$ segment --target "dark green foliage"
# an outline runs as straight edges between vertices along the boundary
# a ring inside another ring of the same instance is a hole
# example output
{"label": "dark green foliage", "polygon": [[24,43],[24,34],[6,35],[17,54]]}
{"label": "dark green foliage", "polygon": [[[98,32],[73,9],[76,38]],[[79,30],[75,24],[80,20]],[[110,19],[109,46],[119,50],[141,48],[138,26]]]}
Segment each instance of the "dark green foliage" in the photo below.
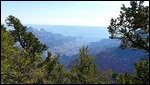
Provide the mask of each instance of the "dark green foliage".
{"label": "dark green foliage", "polygon": [[68,71],[65,71],[63,68],[63,64],[62,66],[59,62],[59,55],[53,56],[52,55],[49,51],[48,54],[48,56],[44,62],[43,61],[42,67],[44,70],[44,74],[43,72],[44,77],[43,75],[44,83],[49,84],[64,84],[69,83],[69,77],[68,79],[69,75]]}
{"label": "dark green foliage", "polygon": [[[1,70],[1,74],[2,78],[1,79],[1,83],[15,84],[24,83],[36,83],[34,82],[40,78],[39,74],[42,75],[38,72],[42,69],[41,68],[37,68],[41,63],[42,62],[42,58],[39,56],[41,53],[43,51],[47,49],[47,46],[40,43],[36,37],[35,39],[35,37],[31,32],[29,33],[26,32],[26,27],[23,26],[18,19],[12,16],[9,16],[6,21],[8,25],[14,27],[15,29],[15,30],[8,32],[4,26],[2,24],[1,27],[1,63],[2,61]],[[21,45],[24,50],[20,51],[19,50],[18,48],[14,46],[14,42],[16,42],[19,41]]]}
{"label": "dark green foliage", "polygon": [[[1,33],[2,37],[1,44],[1,51],[2,49],[1,56],[1,60],[2,64],[1,69],[1,74],[2,78],[1,79],[1,83],[16,84],[107,84],[111,83],[110,79],[109,78],[112,72],[108,71],[107,73],[103,73],[101,72],[93,61],[94,57],[90,56],[88,53],[88,47],[84,47],[80,49],[80,58],[76,63],[71,69],[72,70],[64,70],[64,66],[59,63],[59,60],[60,56],[58,55],[53,55],[49,52],[48,51],[46,60],[43,61],[40,55],[43,51],[47,49],[47,46],[40,43],[38,40],[31,32],[27,33],[26,31],[26,27],[22,25],[18,19],[12,16],[9,16],[6,21],[8,25],[14,27],[14,30],[10,31],[10,32],[6,30],[6,29],[2,24],[1,27]],[[22,46],[23,50],[19,50],[18,48],[14,46],[14,42],[20,42],[21,46]]]}
{"label": "dark green foliage", "polygon": [[134,76],[131,75],[127,73],[119,75],[120,74],[114,73],[113,72],[112,76],[115,80],[115,83],[120,84],[135,84],[134,80]]}
{"label": "dark green foliage", "polygon": [[[43,51],[47,49],[47,46],[40,43],[36,37],[30,32],[28,34],[26,31],[26,27],[21,24],[19,20],[13,16],[9,16],[6,21],[8,25],[14,27],[14,30],[13,30],[9,32],[6,29],[2,24],[1,27],[1,34],[2,38],[1,43],[1,63],[2,61],[1,70],[2,68],[1,73],[2,78],[1,79],[1,83],[16,84],[34,84],[53,83],[63,83],[64,75],[69,75],[63,70],[63,66],[59,64],[58,59],[59,61],[59,55],[52,57],[51,53],[49,52],[48,51],[48,56],[46,60],[44,62],[40,56],[42,52]],[[23,50],[19,50],[18,48],[14,46],[14,42],[20,42],[21,46],[22,46]]]}
{"label": "dark green foliage", "polygon": [[149,61],[147,60],[142,60],[139,62],[135,63],[135,72],[137,76],[137,79],[140,84],[149,84]]}
{"label": "dark green foliage", "polygon": [[30,55],[31,57],[31,55],[35,56],[35,53],[37,53],[41,54],[43,52],[41,51],[47,50],[48,47],[45,45],[44,45],[38,41],[38,40],[32,33],[32,32],[27,33],[27,31],[26,33],[27,27],[22,25],[19,19],[14,17],[15,16],[10,15],[6,20],[6,22],[8,25],[9,26],[15,27],[14,28],[15,30],[10,31],[12,36],[13,37],[15,42],[16,42],[18,41],[24,50],[24,53]]}
{"label": "dark green foliage", "polygon": [[114,72],[112,76],[115,80],[115,83],[122,84],[149,84],[149,61],[145,60],[141,60],[140,62],[135,63],[135,72],[136,76],[133,76],[127,73],[119,75],[120,74],[115,73]]}
{"label": "dark green foliage", "polygon": [[[59,60],[60,56],[58,55],[52,55],[49,51],[47,54],[47,58],[43,61],[41,57],[41,53],[47,49],[47,46],[42,44],[32,33],[33,32],[26,32],[26,26],[23,26],[18,18],[14,18],[16,17],[10,15],[6,20],[7,26],[11,26],[15,29],[7,32],[6,28],[2,25],[1,26],[1,39],[2,37],[1,44],[1,78],[1,83],[16,84],[107,84],[112,83],[109,78],[112,73],[111,71],[104,73],[103,74],[93,61],[94,57],[90,56],[88,53],[88,47],[82,47],[79,51],[80,55],[80,59],[77,60],[75,65],[70,69],[72,70],[64,70],[64,66],[59,63]],[[123,40],[121,46],[124,48],[128,47],[133,48],[142,49],[146,51],[149,51],[149,45],[147,44],[149,41],[149,36],[145,37],[144,38],[140,36],[141,35],[135,32],[139,31],[136,29],[145,30],[140,34],[147,34],[149,30],[149,8],[148,6],[144,7],[142,2],[140,1],[138,5],[136,1],[131,1],[131,8],[126,8],[123,4],[122,11],[120,17],[116,19],[112,19],[111,22],[110,26],[108,28],[111,35],[111,38],[115,38]],[[135,72],[136,76],[133,76],[129,74],[128,73],[119,75],[120,74],[113,74],[114,82],[120,84],[149,84],[149,71],[149,60],[143,60],[135,64]],[[24,50],[19,50],[18,48],[14,46],[14,42],[19,42],[23,49]]]}
{"label": "dark green foliage", "polygon": [[[36,67],[41,64],[42,60],[43,59],[39,56],[42,52],[43,51],[47,49],[47,46],[40,43],[36,37],[35,39],[35,37],[31,32],[27,33],[26,31],[26,27],[21,24],[19,20],[20,19],[15,18],[15,17],[10,15],[7,19],[6,22],[8,25],[14,27],[14,30],[13,30],[9,32],[6,29],[2,24],[1,27],[2,35],[1,46],[1,51],[2,49],[1,55],[2,61],[1,59],[2,65],[1,67],[2,71],[2,75],[1,83],[9,83],[13,84],[17,83],[34,83],[39,77],[38,78],[39,73],[38,71],[42,69]],[[18,48],[14,46],[14,42],[19,42],[21,45],[23,49],[22,51],[18,49]]]}
{"label": "dark green foliage", "polygon": [[[125,5],[122,6],[121,9],[119,17],[115,19],[112,18],[110,22],[110,24],[108,28],[109,33],[111,34],[110,38],[113,39],[118,39],[122,40],[121,47],[124,48],[128,47],[133,48],[142,49],[148,52],[149,52],[149,44],[148,46],[149,40],[149,33],[148,35],[149,31],[149,6],[145,6],[143,5],[143,1],[138,1],[140,2],[135,1],[131,1],[130,3],[131,7],[125,7]],[[139,33],[137,32],[142,31]]]}
{"label": "dark green foliage", "polygon": [[[119,16],[117,19],[111,19],[110,25],[108,28],[109,33],[111,34],[110,38],[113,39],[118,39],[122,40],[122,42],[120,46],[123,48],[128,48],[126,47],[137,49],[141,49],[147,52],[149,52],[149,6],[145,6],[143,5],[144,1],[131,1],[130,3],[131,7],[125,7],[125,5],[122,6],[124,7],[121,7],[120,15]],[[115,79],[116,83],[123,84],[149,84],[149,53],[145,59],[140,61],[136,63],[135,64],[135,72],[136,76],[133,76],[127,73],[119,75],[120,74],[115,73],[111,76]]]}
{"label": "dark green foliage", "polygon": [[71,83],[82,84],[96,84],[109,83],[109,79],[105,77],[103,73],[102,75],[100,71],[94,62],[92,60],[95,58],[91,56],[88,54],[88,47],[82,47],[80,50],[80,58],[81,59],[77,60],[76,64],[72,67],[71,72],[72,74],[71,79]]}
{"label": "dark green foliage", "polygon": [[9,37],[11,36],[9,32],[8,32],[4,26],[4,25],[1,24],[1,81],[2,85],[4,83],[13,83],[14,79],[14,77],[15,73],[13,73],[13,69],[11,68],[13,63],[13,59],[17,54],[18,56],[19,51],[18,51],[17,47],[13,46],[13,38]]}

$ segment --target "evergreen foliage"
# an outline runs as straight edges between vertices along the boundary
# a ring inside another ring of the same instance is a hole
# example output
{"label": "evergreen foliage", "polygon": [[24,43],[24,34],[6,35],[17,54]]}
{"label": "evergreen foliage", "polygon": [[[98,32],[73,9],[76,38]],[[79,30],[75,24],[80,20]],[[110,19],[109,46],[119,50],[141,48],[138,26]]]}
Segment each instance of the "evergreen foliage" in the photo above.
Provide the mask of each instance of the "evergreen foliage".
{"label": "evergreen foliage", "polygon": [[[7,19],[6,22],[8,26],[10,26],[14,27],[14,30],[7,31],[3,24],[2,26],[1,24],[1,34],[2,38],[1,43],[1,63],[2,61],[1,70],[1,74],[2,78],[1,79],[1,83],[10,84],[72,84],[77,83],[81,84],[96,83],[108,83],[110,79],[107,79],[108,75],[105,77],[106,74],[102,74],[99,70],[95,63],[93,63],[93,57],[91,57],[88,53],[88,48],[83,47],[80,51],[80,56],[81,56],[79,60],[74,67],[70,70],[65,70],[63,64],[62,66],[59,62],[60,55],[52,55],[51,52],[47,52],[47,58],[44,60],[42,60],[41,56],[40,56],[42,52],[43,51],[47,49],[47,46],[42,44],[38,40],[32,33],[33,32],[26,32],[26,27],[22,25],[19,19],[15,18],[15,17],[10,15]],[[15,42],[19,42],[23,49],[24,50],[19,50],[19,48],[13,44],[15,44]]]}
{"label": "evergreen foliage", "polygon": [[[43,50],[44,51],[47,50],[48,47],[44,44],[44,45],[38,41],[38,40],[32,33],[32,32],[27,33],[27,31],[26,33],[27,27],[22,25],[19,19],[14,17],[15,16],[10,15],[6,20],[6,24],[7,22],[8,26],[12,26],[15,30],[10,31],[13,38],[14,38],[14,42],[17,42],[18,41],[24,50],[24,53],[31,56],[31,55],[35,56],[35,53],[37,53],[41,54]],[[34,58],[33,56],[32,58]]]}
{"label": "evergreen foliage", "polygon": [[80,59],[77,60],[75,65],[74,65],[71,70],[72,76],[72,80],[71,78],[72,83],[81,84],[100,84],[109,83],[109,79],[104,76],[104,75],[93,61],[94,57],[90,56],[88,53],[88,47],[82,47],[79,52],[80,54]]}
{"label": "evergreen foliage", "polygon": [[143,5],[144,1],[131,1],[130,3],[131,7],[125,7],[124,3],[123,6],[121,8],[120,14],[118,18],[114,19],[112,18],[110,22],[110,24],[108,28],[109,33],[111,34],[110,38],[113,39],[118,39],[122,40],[122,42],[120,46],[123,48],[130,47],[128,48],[133,48],[145,50],[145,51],[149,52],[149,6],[145,6]]}
{"label": "evergreen foliage", "polygon": [[[5,26],[1,24],[1,83],[4,84],[109,84],[113,83],[118,84],[149,84],[149,55],[144,59],[140,61],[135,63],[135,75],[131,75],[127,73],[123,74],[112,73],[111,71],[110,71],[103,73],[97,66],[93,61],[94,57],[89,55],[88,52],[88,47],[83,47],[79,50],[80,58],[76,60],[76,62],[73,67],[69,70],[65,70],[63,64],[62,66],[59,62],[60,55],[52,55],[52,53],[51,52],[47,52],[47,58],[43,61],[41,57],[42,52],[48,49],[48,47],[40,42],[32,33],[33,32],[26,32],[27,28],[27,27],[22,25],[19,19],[14,17],[15,16],[10,15],[6,20],[7,25],[12,27],[15,29],[13,30],[7,31]],[[116,19],[111,18],[111,22],[109,27],[108,28],[109,33],[111,34],[110,38],[114,39],[118,39],[122,40],[122,42],[120,46],[123,48],[128,48],[126,47],[137,49],[141,49],[147,52],[149,52],[149,6],[144,6],[142,1],[136,2],[138,1],[131,1],[130,3],[131,7],[125,7],[124,4],[121,8],[120,16]],[[24,50],[19,50],[19,48],[14,45],[18,41]]]}
{"label": "evergreen foliage", "polygon": [[[110,22],[110,24],[108,28],[109,33],[111,34],[110,38],[113,39],[118,39],[122,41],[120,47],[124,49],[127,48],[139,49],[143,50],[147,52],[149,52],[149,6],[145,6],[143,5],[144,1],[130,1],[130,3],[131,7],[125,7],[124,3],[123,6],[121,8],[120,14],[118,18],[114,19],[112,18]],[[114,78],[116,83],[123,84],[149,84],[149,53],[145,58],[136,63],[135,64],[135,72],[136,76],[131,75],[127,73],[119,75],[120,74],[114,73],[113,73],[112,77]]]}

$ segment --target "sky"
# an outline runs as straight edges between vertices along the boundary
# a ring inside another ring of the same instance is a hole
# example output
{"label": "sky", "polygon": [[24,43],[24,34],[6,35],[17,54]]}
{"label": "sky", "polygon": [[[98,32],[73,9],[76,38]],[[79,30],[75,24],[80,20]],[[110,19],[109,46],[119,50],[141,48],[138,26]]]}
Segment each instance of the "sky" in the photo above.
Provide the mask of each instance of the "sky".
{"label": "sky", "polygon": [[[126,7],[130,6],[129,1],[1,1],[1,23],[4,24],[5,22],[6,17],[7,17],[10,15],[12,15],[20,19],[21,23],[24,24],[34,24],[53,25],[64,25],[83,26],[108,26],[112,17],[115,18],[117,18],[118,17],[120,12],[120,8],[124,3]],[[144,4],[149,6],[149,1],[145,1]]]}

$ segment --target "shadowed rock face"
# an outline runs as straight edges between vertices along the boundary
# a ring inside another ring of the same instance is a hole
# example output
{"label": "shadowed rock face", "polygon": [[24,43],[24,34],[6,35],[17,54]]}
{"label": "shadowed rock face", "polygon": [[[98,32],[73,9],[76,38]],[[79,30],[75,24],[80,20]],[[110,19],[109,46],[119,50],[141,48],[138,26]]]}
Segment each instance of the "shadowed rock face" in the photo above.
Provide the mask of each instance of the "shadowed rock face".
{"label": "shadowed rock face", "polygon": [[[115,72],[122,74],[126,72],[131,73],[129,74],[134,74],[134,63],[138,61],[144,56],[148,54],[149,53],[147,53],[143,51],[138,50],[126,49],[122,50],[122,49],[118,47],[115,47],[111,48],[104,50],[100,52],[93,56],[97,57],[92,61],[96,63],[102,72],[103,72],[107,71],[111,69],[114,73]],[[66,68],[69,68],[67,69],[71,68],[71,66],[75,63],[75,59],[78,59],[79,57],[79,55],[75,55],[71,57],[75,58],[67,65],[66,64]]]}
{"label": "shadowed rock face", "polygon": [[122,50],[122,49],[118,47],[119,48],[111,48],[101,52],[95,55],[96,57],[97,58],[93,61],[104,71],[107,71],[109,69],[113,69],[111,70],[118,73],[122,73],[120,74],[127,72],[131,74],[134,74],[133,69],[134,71],[134,63],[138,61],[147,54],[146,52],[138,50],[126,49]]}
{"label": "shadowed rock face", "polygon": [[101,39],[100,41],[96,42],[92,42],[88,45],[89,49],[89,53],[92,54],[96,54],[109,48],[114,47],[118,47],[120,44],[120,40],[114,39]]}

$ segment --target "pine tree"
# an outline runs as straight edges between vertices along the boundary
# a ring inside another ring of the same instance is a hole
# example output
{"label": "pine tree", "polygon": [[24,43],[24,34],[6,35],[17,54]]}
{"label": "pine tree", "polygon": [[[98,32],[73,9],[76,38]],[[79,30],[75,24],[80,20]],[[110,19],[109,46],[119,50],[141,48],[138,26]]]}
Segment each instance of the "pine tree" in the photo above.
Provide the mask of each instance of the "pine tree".
{"label": "pine tree", "polygon": [[147,60],[141,60],[140,62],[136,62],[135,65],[135,71],[137,78],[136,76],[137,81],[135,82],[138,82],[140,84],[149,84],[149,74],[148,76],[149,72],[149,61]]}
{"label": "pine tree", "polygon": [[124,3],[123,6],[121,8],[120,14],[118,18],[114,19],[112,18],[110,22],[110,24],[108,28],[109,33],[111,34],[110,38],[113,39],[120,39],[122,41],[121,46],[123,48],[127,48],[125,47],[140,49],[144,50],[148,52],[149,52],[149,6],[145,6],[143,5],[144,1],[139,1],[139,3],[136,1],[131,1],[130,3],[131,7],[125,7]]}
{"label": "pine tree", "polygon": [[76,64],[72,67],[71,71],[72,75],[71,79],[71,83],[82,84],[95,84],[102,83],[100,84],[104,83],[108,83],[109,81],[109,79],[108,78],[104,78],[106,77],[102,74],[101,73],[101,72],[97,66],[92,60],[95,58],[91,56],[88,54],[88,47],[82,47],[80,50],[80,58],[81,59],[77,60]]}
{"label": "pine tree", "polygon": [[8,32],[4,26],[4,25],[1,24],[1,83],[9,84],[14,82],[14,79],[16,76],[13,69],[11,68],[14,61],[13,60],[14,57],[19,54],[19,49],[18,51],[17,47],[13,46],[13,38],[9,37],[11,36],[9,32]]}
{"label": "pine tree", "polygon": [[[15,18],[15,17],[10,15],[6,20],[7,25],[10,26],[14,27],[15,30],[14,30],[7,32],[6,28],[2,25],[1,26],[2,33],[1,47],[2,45],[1,50],[2,50],[1,55],[3,59],[1,60],[3,65],[1,67],[3,71],[2,70],[2,75],[3,77],[1,81],[2,83],[21,84],[25,84],[27,83],[32,84],[36,82],[36,80],[41,79],[39,78],[43,75],[38,72],[42,70],[41,68],[37,68],[39,65],[40,64],[43,62],[41,56],[40,56],[42,52],[43,51],[47,49],[47,46],[40,43],[36,37],[35,39],[35,37],[31,32],[27,33],[26,31],[26,27],[21,24],[19,20],[20,19]],[[18,48],[14,46],[14,42],[19,42],[21,45],[23,49],[23,50],[18,51],[20,50]],[[4,77],[3,75],[4,73]]]}
{"label": "pine tree", "polygon": [[[144,1],[130,1],[130,3],[131,7],[125,7],[124,3],[122,8],[121,6],[121,9],[119,17],[116,19],[111,19],[110,25],[108,28],[109,33],[111,34],[110,38],[113,39],[118,39],[122,41],[120,47],[122,48],[126,48],[139,49],[143,50],[147,52],[149,52],[149,6],[145,6],[143,5]],[[149,84],[149,75],[146,74],[149,74],[149,54],[148,54],[145,59],[140,61],[140,62],[135,63],[135,72],[136,76],[133,76],[129,74],[128,73],[119,75],[115,73],[112,75],[117,83],[124,84]]]}
{"label": "pine tree", "polygon": [[48,47],[44,44],[44,45],[38,41],[38,40],[32,33],[32,32],[27,33],[27,31],[26,33],[27,27],[22,25],[19,19],[14,17],[15,16],[10,15],[6,20],[6,24],[7,22],[8,26],[11,26],[15,29],[11,31],[10,31],[13,38],[14,38],[14,42],[17,42],[18,41],[24,50],[24,53],[27,55],[31,55],[29,56],[34,60],[34,57],[31,57],[31,56],[35,56],[35,53],[37,53],[41,54],[43,52],[41,51],[47,50]]}
{"label": "pine tree", "polygon": [[44,62],[42,63],[42,67],[44,70],[44,77],[43,75],[44,83],[47,84],[69,84],[69,78],[68,80],[69,72],[67,71],[65,71],[63,65],[62,66],[59,62],[59,57],[61,56],[57,55],[54,55],[56,56],[52,55],[49,51],[47,54],[48,55]]}

